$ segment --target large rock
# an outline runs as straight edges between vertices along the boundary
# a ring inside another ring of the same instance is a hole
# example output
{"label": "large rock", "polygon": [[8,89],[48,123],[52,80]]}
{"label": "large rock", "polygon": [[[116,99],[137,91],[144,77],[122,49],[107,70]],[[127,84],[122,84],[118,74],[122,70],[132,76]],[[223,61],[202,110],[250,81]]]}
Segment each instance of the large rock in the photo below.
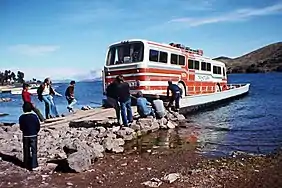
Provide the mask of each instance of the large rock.
{"label": "large rock", "polygon": [[95,149],[90,147],[85,143],[80,141],[81,140],[75,139],[70,142],[66,143],[66,144],[63,148],[64,151],[68,157],[73,153],[80,151],[84,153],[90,154],[89,155],[91,158],[93,160],[97,158]]}
{"label": "large rock", "polygon": [[70,168],[76,172],[82,172],[86,170],[88,170],[91,165],[91,158],[89,154],[85,151],[79,151],[74,153],[73,153],[68,156],[67,161]]}

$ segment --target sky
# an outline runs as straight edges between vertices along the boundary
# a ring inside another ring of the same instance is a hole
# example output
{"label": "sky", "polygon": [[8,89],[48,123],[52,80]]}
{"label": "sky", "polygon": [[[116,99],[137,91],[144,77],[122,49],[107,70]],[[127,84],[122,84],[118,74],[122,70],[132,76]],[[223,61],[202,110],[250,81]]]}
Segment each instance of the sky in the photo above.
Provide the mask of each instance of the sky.
{"label": "sky", "polygon": [[282,0],[148,0],[143,1],[131,0],[50,0],[0,0],[0,71],[8,69],[15,71],[20,70],[24,72],[27,79],[34,78],[41,79],[48,77],[55,79],[69,79],[90,78],[99,75],[103,67],[108,46],[114,42],[136,38],[146,39],[162,43],[178,42],[196,49],[203,49],[206,56],[214,58],[220,56],[237,57],[268,44],[282,41]]}

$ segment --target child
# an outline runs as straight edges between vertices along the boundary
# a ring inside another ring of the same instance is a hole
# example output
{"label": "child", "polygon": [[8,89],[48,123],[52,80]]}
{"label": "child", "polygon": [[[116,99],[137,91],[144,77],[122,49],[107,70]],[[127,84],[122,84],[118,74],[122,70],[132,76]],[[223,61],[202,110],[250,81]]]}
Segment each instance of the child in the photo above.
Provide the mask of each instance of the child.
{"label": "child", "polygon": [[39,110],[39,109],[36,108],[34,104],[32,104],[31,99],[31,94],[28,92],[29,88],[29,84],[25,83],[23,84],[22,97],[24,103],[30,103],[32,107],[32,111],[34,111],[42,123],[43,121],[44,123],[44,119],[45,120],[43,116]]}
{"label": "child", "polygon": [[24,155],[23,159],[25,167],[30,170],[39,170],[37,156],[37,135],[40,129],[40,123],[37,116],[35,114],[31,113],[32,109],[32,104],[30,103],[25,103],[24,102],[23,107],[24,114],[21,115],[19,119],[20,129],[22,131],[23,135],[23,155]]}
{"label": "child", "polygon": [[68,103],[67,109],[71,112],[73,112],[73,107],[76,103],[77,102],[74,96],[74,91],[75,81],[71,81],[69,86],[68,87],[65,92],[65,96]]}

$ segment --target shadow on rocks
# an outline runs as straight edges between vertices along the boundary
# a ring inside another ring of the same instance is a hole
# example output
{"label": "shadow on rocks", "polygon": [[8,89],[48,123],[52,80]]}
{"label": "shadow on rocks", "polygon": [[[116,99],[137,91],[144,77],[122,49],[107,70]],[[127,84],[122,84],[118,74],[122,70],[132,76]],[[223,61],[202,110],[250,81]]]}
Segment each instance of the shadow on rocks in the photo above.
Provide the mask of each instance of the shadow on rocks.
{"label": "shadow on rocks", "polygon": [[70,168],[66,159],[60,159],[56,160],[51,160],[46,162],[49,163],[57,164],[56,168],[54,170],[55,172],[66,173],[76,173],[75,171]]}
{"label": "shadow on rocks", "polygon": [[25,168],[24,163],[19,159],[15,156],[11,156],[11,155],[4,154],[0,152],[0,156],[2,159],[4,161],[12,163],[17,166],[22,167],[20,168]]}

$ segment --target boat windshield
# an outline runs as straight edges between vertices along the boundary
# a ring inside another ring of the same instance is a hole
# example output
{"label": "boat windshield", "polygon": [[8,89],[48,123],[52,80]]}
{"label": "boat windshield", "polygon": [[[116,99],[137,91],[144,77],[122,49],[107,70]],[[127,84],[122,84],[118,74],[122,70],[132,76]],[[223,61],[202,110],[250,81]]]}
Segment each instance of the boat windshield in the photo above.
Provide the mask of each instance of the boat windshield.
{"label": "boat windshield", "polygon": [[116,45],[110,47],[107,58],[107,63],[108,67],[110,65],[125,64],[130,63],[143,62],[144,46],[142,42],[126,42],[128,43],[123,43]]}

